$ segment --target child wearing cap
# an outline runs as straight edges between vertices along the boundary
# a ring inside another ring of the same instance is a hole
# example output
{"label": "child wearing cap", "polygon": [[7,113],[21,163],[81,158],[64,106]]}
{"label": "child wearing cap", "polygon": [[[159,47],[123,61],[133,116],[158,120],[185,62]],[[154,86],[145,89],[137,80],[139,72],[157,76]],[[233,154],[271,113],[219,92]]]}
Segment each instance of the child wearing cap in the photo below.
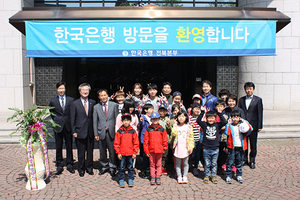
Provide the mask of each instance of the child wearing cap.
{"label": "child wearing cap", "polygon": [[[153,185],[160,185],[161,183],[161,174],[162,170],[161,167],[162,161],[162,157],[163,153],[167,150],[168,146],[168,139],[166,130],[159,124],[160,119],[160,115],[156,112],[151,114],[151,122],[152,124],[146,129],[144,137],[144,145],[143,143],[145,155],[146,154],[149,158],[150,162],[150,170],[151,180],[150,184]],[[156,170],[156,175],[155,172],[155,168]]]}
{"label": "child wearing cap", "polygon": [[[168,114],[167,105],[163,104],[161,105],[160,106],[158,112],[159,112],[160,118],[159,124],[167,131],[168,141],[168,145],[169,143],[171,130],[170,123],[170,118],[166,115]],[[164,153],[162,159],[162,174],[167,174],[167,170],[166,167],[168,160],[168,148]]]}
{"label": "child wearing cap", "polygon": [[125,187],[124,181],[124,177],[125,175],[124,170],[127,164],[128,174],[128,183],[129,187],[133,187],[133,175],[134,171],[133,166],[133,160],[135,159],[139,149],[139,145],[138,136],[136,130],[134,130],[130,124],[131,122],[131,114],[127,113],[123,115],[122,114],[122,119],[123,125],[120,127],[116,133],[114,143],[114,148],[119,160],[120,160],[119,165],[118,171],[119,183],[120,187],[123,188]]}
{"label": "child wearing cap", "polygon": [[242,168],[244,152],[247,148],[247,136],[250,135],[250,134],[253,129],[251,125],[245,120],[241,118],[241,113],[237,110],[233,110],[231,113],[231,117],[228,121],[224,134],[226,134],[228,138],[227,141],[228,154],[228,158],[226,166],[226,182],[229,184],[233,183],[232,182],[231,177],[232,179],[232,168],[235,162],[237,180],[239,183],[243,183],[242,174]]}
{"label": "child wearing cap", "polygon": [[173,101],[171,106],[170,104],[169,107],[169,109],[168,109],[171,113],[172,107],[172,106],[173,105],[176,104],[180,105],[180,110],[184,109],[182,110],[186,111],[186,109],[184,105],[183,106],[182,95],[179,91],[175,91],[173,94]]}

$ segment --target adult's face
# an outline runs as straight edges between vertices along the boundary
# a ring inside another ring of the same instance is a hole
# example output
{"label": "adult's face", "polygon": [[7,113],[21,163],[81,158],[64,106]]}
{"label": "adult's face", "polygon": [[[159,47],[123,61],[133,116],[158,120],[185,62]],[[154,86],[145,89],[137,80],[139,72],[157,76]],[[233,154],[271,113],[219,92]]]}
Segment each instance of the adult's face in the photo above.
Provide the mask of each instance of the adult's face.
{"label": "adult's face", "polygon": [[230,107],[231,109],[235,109],[234,108],[236,105],[236,101],[233,99],[229,98],[228,101],[228,107]]}
{"label": "adult's face", "polygon": [[80,92],[81,97],[84,99],[88,98],[90,90],[89,91],[89,86],[82,86]]}
{"label": "adult's face", "polygon": [[170,95],[172,91],[171,87],[169,86],[171,85],[164,85],[162,91],[164,95]]}
{"label": "adult's face", "polygon": [[137,85],[136,85],[134,89],[134,94],[132,95],[139,96],[141,93],[142,89]]}
{"label": "adult's face", "polygon": [[248,97],[252,96],[254,92],[254,88],[252,87],[246,87],[245,90],[247,97]]}
{"label": "adult's face", "polygon": [[108,99],[108,95],[105,91],[101,91],[103,92],[100,92],[98,96],[99,100],[103,103],[106,103]]}
{"label": "adult's face", "polygon": [[202,89],[205,95],[209,94],[211,90],[212,89],[210,85],[206,83],[204,83],[202,87]]}
{"label": "adult's face", "polygon": [[60,85],[57,89],[57,91],[58,95],[63,96],[65,95],[65,86],[64,85]]}

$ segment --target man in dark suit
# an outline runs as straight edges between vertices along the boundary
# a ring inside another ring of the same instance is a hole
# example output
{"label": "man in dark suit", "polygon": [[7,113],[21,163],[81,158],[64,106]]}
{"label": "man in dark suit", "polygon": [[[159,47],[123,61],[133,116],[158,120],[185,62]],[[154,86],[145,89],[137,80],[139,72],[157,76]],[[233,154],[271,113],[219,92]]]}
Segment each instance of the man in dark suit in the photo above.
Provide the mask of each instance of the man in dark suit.
{"label": "man in dark suit", "polygon": [[[98,97],[100,100],[99,104],[95,105],[94,110],[93,118],[94,124],[93,122],[94,127],[95,139],[99,142],[100,158],[100,162],[101,168],[99,172],[99,176],[109,171],[112,176],[114,176],[116,171],[116,161],[117,163],[114,147],[115,130],[116,118],[119,112],[118,109],[118,105],[114,102],[108,100],[108,93],[106,89],[100,89],[97,93]],[[107,159],[107,148],[109,152],[109,162]]]}
{"label": "man in dark suit", "polygon": [[[250,82],[246,82],[244,85],[246,96],[240,98],[239,101],[239,107],[244,111],[246,120],[252,125],[253,129],[253,130],[248,138],[249,138],[250,142],[250,167],[251,169],[255,169],[255,160],[257,153],[257,142],[258,132],[262,130],[263,126],[263,105],[262,100],[260,97],[253,95],[255,88],[255,87],[254,83]],[[245,164],[249,163],[248,162],[248,150],[246,150],[244,158]]]}
{"label": "man in dark suit", "polygon": [[[77,151],[78,155],[78,168],[79,176],[82,177],[84,176],[85,168],[88,174],[93,175],[93,156],[94,142],[93,119],[93,108],[96,103],[94,100],[88,98],[91,88],[89,84],[83,82],[78,89],[81,97],[73,102],[71,106],[70,111],[71,126],[73,137],[76,138]],[[85,151],[87,151],[87,155],[86,168],[85,166]]]}
{"label": "man in dark suit", "polygon": [[67,157],[66,161],[67,163],[67,169],[71,174],[75,173],[73,166],[72,140],[73,138],[71,133],[70,120],[70,107],[75,98],[70,97],[65,95],[66,89],[66,83],[62,82],[58,82],[56,85],[58,96],[50,100],[49,106],[54,108],[49,110],[56,115],[50,115],[53,121],[60,125],[56,127],[55,131],[56,153],[56,160],[57,174],[61,174],[63,170],[64,165],[63,158],[62,154],[63,140],[65,140],[66,151]]}

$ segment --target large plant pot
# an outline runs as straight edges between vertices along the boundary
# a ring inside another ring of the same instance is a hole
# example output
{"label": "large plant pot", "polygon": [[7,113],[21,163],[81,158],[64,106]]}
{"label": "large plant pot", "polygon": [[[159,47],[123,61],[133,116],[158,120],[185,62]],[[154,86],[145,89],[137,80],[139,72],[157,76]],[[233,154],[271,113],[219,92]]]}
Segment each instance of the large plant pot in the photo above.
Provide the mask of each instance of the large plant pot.
{"label": "large plant pot", "polygon": [[37,144],[33,145],[33,152],[35,163],[37,178],[37,183],[38,189],[31,189],[30,185],[28,167],[26,162],[25,171],[28,181],[26,185],[26,189],[29,190],[40,190],[46,187],[46,184],[44,180],[45,172],[44,158],[42,149],[40,144]]}

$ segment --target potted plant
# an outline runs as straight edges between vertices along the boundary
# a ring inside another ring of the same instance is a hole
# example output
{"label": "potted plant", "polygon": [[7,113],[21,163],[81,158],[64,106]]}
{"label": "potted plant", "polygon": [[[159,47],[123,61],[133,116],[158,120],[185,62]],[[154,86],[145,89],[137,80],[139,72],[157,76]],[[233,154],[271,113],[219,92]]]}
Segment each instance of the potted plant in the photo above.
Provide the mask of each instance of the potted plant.
{"label": "potted plant", "polygon": [[35,106],[30,108],[25,112],[17,108],[10,108],[8,109],[16,112],[13,115],[7,119],[7,122],[17,122],[16,127],[17,127],[16,131],[12,132],[10,136],[16,133],[20,133],[21,135],[19,141],[21,146],[26,148],[27,158],[27,163],[25,169],[26,174],[28,178],[26,189],[31,190],[38,190],[42,189],[46,187],[44,180],[45,170],[46,172],[46,179],[49,175],[49,164],[47,142],[47,136],[53,137],[52,136],[47,129],[51,127],[55,130],[55,126],[60,126],[53,121],[46,118],[50,115],[55,115],[50,112],[51,107],[47,106],[42,109],[37,106]]}

